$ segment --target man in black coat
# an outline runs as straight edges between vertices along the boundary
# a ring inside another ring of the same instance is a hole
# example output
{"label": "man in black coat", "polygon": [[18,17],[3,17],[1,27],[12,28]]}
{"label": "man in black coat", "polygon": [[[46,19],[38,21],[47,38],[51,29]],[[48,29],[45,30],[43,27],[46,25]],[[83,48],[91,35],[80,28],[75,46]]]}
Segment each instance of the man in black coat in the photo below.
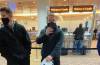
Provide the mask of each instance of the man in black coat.
{"label": "man in black coat", "polygon": [[81,50],[83,46],[84,35],[84,31],[85,33],[83,26],[82,28],[82,24],[79,24],[79,28],[78,26],[73,33],[74,35],[74,41],[75,39],[74,43],[74,47],[77,54],[81,54]]}
{"label": "man in black coat", "polygon": [[60,30],[59,29],[56,24],[57,23],[50,22],[52,23],[48,23],[46,27],[45,32],[43,35],[38,37],[36,41],[39,45],[40,44],[43,43],[41,55],[42,55],[42,60],[46,59],[48,62],[53,60],[54,65],[60,65],[60,53],[63,41],[64,37],[63,32]]}
{"label": "man in black coat", "polygon": [[29,36],[27,32],[23,26],[13,21],[13,17],[12,12],[9,8],[5,7],[4,7],[0,9],[1,14],[1,18],[3,25],[4,26],[0,28],[0,52],[2,56],[6,58],[7,62],[7,65],[30,65],[30,58],[31,46],[31,42]]}

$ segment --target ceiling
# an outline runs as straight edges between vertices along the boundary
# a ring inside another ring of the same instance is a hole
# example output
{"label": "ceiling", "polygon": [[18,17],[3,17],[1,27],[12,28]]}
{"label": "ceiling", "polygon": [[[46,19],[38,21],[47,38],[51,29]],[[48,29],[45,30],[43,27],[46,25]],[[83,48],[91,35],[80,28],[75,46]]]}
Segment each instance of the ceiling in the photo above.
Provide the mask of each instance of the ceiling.
{"label": "ceiling", "polygon": [[[13,12],[18,13],[36,13],[37,11],[37,0],[0,0],[0,7],[5,6],[7,6],[9,2],[7,1],[9,1],[16,4],[16,11]],[[62,6],[66,5],[70,6],[77,5],[91,5],[95,4],[96,8],[96,10],[100,10],[100,0],[49,0],[49,5],[54,6]],[[71,17],[78,19],[79,19],[78,17],[73,17],[76,15],[71,16],[73,15],[68,16],[70,15],[66,16],[67,15],[63,16],[65,20],[66,19],[71,19]],[[80,19],[88,16],[91,16],[89,15],[84,16],[80,15],[79,14]]]}
{"label": "ceiling", "polygon": [[[95,4],[97,9],[100,9],[100,3],[99,5],[100,1],[100,0],[49,0],[49,4],[52,6],[58,6],[71,5],[69,6],[76,5],[88,5]],[[33,10],[36,10],[37,8],[37,0],[0,0],[0,6],[6,6],[7,5],[8,1],[13,2],[16,4],[18,10],[19,9],[20,11],[20,9],[25,8],[25,9],[29,8]],[[23,5],[24,5],[24,6],[23,7]]]}

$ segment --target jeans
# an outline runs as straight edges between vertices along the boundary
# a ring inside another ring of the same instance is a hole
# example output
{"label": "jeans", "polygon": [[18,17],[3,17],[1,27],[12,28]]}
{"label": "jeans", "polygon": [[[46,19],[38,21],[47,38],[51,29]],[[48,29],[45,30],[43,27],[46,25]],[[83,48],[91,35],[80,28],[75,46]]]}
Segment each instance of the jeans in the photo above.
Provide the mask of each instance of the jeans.
{"label": "jeans", "polygon": [[74,53],[75,52],[78,54],[82,53],[81,52],[81,50],[83,46],[83,40],[75,40],[74,43],[73,48],[75,48],[75,49]]}

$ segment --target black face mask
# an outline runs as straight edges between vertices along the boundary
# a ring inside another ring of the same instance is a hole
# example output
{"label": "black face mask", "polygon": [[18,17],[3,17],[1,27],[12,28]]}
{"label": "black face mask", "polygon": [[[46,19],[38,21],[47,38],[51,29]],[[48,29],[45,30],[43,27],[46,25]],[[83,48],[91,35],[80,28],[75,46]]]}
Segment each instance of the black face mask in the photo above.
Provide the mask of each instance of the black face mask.
{"label": "black face mask", "polygon": [[1,18],[2,22],[3,22],[4,26],[8,26],[9,20],[8,18]]}

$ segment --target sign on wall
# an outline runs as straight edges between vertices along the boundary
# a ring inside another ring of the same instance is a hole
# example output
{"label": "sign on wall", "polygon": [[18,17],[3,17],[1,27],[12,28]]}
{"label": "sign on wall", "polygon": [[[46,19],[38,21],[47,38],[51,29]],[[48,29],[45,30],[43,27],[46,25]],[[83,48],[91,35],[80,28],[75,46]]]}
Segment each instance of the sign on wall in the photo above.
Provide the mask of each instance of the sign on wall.
{"label": "sign on wall", "polygon": [[93,5],[82,5],[78,6],[73,6],[73,12],[92,12],[93,10]]}
{"label": "sign on wall", "polygon": [[69,6],[51,6],[49,10],[50,12],[54,13],[58,13],[69,12]]}

